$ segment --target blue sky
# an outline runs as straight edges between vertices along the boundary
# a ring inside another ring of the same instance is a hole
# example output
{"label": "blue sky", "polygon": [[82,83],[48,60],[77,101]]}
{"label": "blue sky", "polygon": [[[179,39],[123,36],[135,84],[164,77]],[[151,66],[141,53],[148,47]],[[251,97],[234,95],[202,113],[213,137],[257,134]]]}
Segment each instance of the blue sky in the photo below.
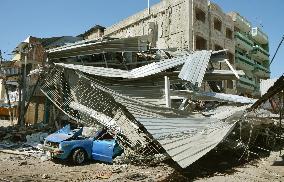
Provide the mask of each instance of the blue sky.
{"label": "blue sky", "polygon": [[[38,37],[47,37],[67,35],[77,35],[82,33],[96,24],[100,24],[105,26],[109,26],[147,7],[147,0],[1,0],[0,9],[0,49],[5,52],[4,57],[9,58],[9,54],[16,45],[30,35]],[[264,31],[268,34],[270,41],[270,54],[273,55],[284,33],[284,1],[282,0],[230,0],[213,0],[226,12],[233,11],[237,11],[248,19],[256,26],[262,26]],[[284,43],[271,67],[272,77],[277,77],[283,74],[284,70]],[[152,5],[160,0],[150,0]]]}

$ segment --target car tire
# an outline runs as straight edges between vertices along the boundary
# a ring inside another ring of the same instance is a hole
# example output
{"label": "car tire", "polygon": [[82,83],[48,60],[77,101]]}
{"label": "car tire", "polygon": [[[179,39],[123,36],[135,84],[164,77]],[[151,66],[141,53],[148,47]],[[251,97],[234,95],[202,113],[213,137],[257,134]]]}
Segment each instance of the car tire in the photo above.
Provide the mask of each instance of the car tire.
{"label": "car tire", "polygon": [[84,150],[82,149],[75,149],[72,155],[72,162],[77,165],[79,165],[83,164],[86,160],[86,154]]}

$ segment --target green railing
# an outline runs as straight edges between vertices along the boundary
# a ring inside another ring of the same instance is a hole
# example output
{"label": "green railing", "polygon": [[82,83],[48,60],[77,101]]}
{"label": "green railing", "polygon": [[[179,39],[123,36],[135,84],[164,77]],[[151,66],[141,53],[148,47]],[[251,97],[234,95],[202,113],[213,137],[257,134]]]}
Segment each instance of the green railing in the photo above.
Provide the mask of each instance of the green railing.
{"label": "green railing", "polygon": [[240,83],[250,86],[253,86],[254,87],[256,83],[253,81],[243,76],[240,76],[240,81],[239,79]]}
{"label": "green railing", "polygon": [[269,73],[270,73],[269,69],[261,65],[257,64],[255,66],[256,69]]}
{"label": "green railing", "polygon": [[240,62],[238,61],[243,62],[249,65],[253,66],[256,64],[254,62],[247,57],[242,55],[237,52],[236,53],[236,62]]}
{"label": "green railing", "polygon": [[239,32],[235,32],[235,38],[237,38],[241,40],[250,46],[251,46],[255,45],[253,43],[253,41],[252,41],[246,36]]}
{"label": "green railing", "polygon": [[269,51],[267,51],[261,47],[259,46],[254,46],[253,49],[253,51],[259,51],[265,55],[269,57],[270,56],[268,52]]}

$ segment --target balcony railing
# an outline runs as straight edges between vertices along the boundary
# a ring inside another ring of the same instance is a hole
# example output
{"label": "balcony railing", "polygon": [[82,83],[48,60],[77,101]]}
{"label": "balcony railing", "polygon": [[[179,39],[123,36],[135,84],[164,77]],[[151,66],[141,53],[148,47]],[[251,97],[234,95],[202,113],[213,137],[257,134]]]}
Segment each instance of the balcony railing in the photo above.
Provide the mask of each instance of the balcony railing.
{"label": "balcony railing", "polygon": [[249,58],[240,54],[241,53],[236,52],[236,66],[241,69],[244,70],[251,70],[251,71],[255,69],[255,65],[254,61],[253,61]]}
{"label": "balcony railing", "polygon": [[256,63],[256,67],[255,65],[256,69],[262,70],[261,71],[269,72],[269,69],[261,65],[257,64]]}
{"label": "balcony railing", "polygon": [[271,55],[267,52],[269,51],[266,51],[266,50],[259,46],[254,46],[253,49],[257,51],[259,51],[263,54],[269,57]]}
{"label": "balcony railing", "polygon": [[253,61],[247,57],[242,55],[237,52],[236,53],[236,58],[242,62],[243,62],[251,66],[254,66],[255,65],[254,61]]}
{"label": "balcony railing", "polygon": [[261,47],[257,45],[253,47],[252,56],[256,57],[261,60],[268,60],[270,55],[269,55],[268,51],[267,51]]}
{"label": "balcony railing", "polygon": [[253,91],[255,88],[255,82],[245,77],[241,76],[237,83],[237,87],[244,89]]}
{"label": "balcony railing", "polygon": [[235,32],[235,41],[236,47],[242,49],[242,50],[251,51],[253,48],[253,41],[252,41],[247,37],[241,33],[237,32]]}
{"label": "balcony railing", "polygon": [[262,78],[269,78],[270,74],[270,70],[267,68],[261,65],[257,64],[255,66],[255,72],[254,70],[255,74],[256,75]]}
{"label": "balcony railing", "polygon": [[245,83],[246,85],[253,86],[253,88],[256,84],[255,81],[249,79],[249,78],[242,76],[240,76],[240,80],[238,81]]}
{"label": "balcony railing", "polygon": [[235,32],[235,37],[241,40],[247,44],[251,46],[255,45],[253,43],[253,41],[252,41],[246,36],[239,32]]}

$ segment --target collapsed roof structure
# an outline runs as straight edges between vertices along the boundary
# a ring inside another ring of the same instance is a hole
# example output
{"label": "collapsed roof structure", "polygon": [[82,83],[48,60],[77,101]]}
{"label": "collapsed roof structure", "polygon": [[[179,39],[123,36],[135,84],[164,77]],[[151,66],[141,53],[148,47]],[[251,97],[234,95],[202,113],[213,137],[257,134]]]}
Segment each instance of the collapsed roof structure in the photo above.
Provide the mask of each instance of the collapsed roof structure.
{"label": "collapsed roof structure", "polygon": [[[85,125],[107,127],[112,134],[116,136],[118,140],[123,147],[141,155],[149,155],[164,152],[184,168],[190,165],[215,147],[228,135],[244,112],[248,105],[232,111],[219,118],[205,117],[199,114],[193,114],[188,108],[190,100],[218,101],[245,104],[253,104],[255,100],[240,96],[212,92],[208,93],[199,91],[199,88],[204,80],[210,81],[213,90],[220,92],[214,81],[227,78],[238,79],[244,72],[235,70],[226,59],[226,50],[218,51],[201,51],[191,52],[175,50],[148,49],[147,36],[118,39],[105,38],[107,39],[82,41],[47,50],[49,69],[45,69],[41,89],[44,94],[63,112],[73,119]],[[225,61],[230,70],[216,70],[214,64]]]}

